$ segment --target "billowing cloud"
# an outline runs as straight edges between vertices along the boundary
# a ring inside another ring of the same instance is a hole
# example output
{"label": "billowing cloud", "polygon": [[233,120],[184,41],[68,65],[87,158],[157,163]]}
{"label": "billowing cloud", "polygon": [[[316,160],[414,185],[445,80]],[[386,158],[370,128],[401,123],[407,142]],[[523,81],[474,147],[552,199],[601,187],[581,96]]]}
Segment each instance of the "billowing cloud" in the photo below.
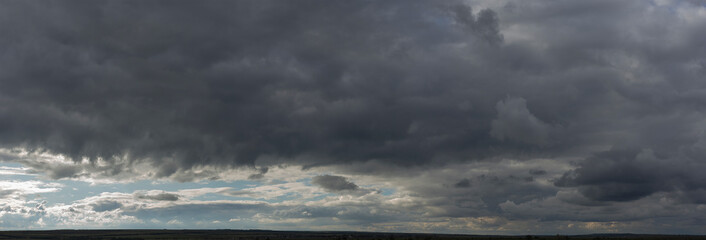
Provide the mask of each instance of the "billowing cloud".
{"label": "billowing cloud", "polygon": [[207,226],[255,228],[262,226],[305,229],[462,231],[523,233],[523,229],[542,229],[539,233],[670,230],[662,223],[673,222],[679,233],[703,233],[703,212],[706,201],[706,136],[706,83],[702,80],[706,73],[706,7],[697,1],[431,1],[348,1],[330,0],[278,1],[208,1],[156,1],[0,2],[0,68],[0,221],[7,227]]}
{"label": "billowing cloud", "polygon": [[[3,38],[3,89],[1,101],[5,107],[0,112],[4,134],[0,142],[5,148],[21,148],[32,153],[49,153],[64,156],[75,163],[90,162],[87,166],[59,165],[46,169],[52,178],[81,178],[82,174],[95,174],[93,164],[100,163],[107,168],[100,175],[119,176],[143,163],[153,169],[147,177],[191,181],[183,175],[200,166],[232,167],[262,165],[261,173],[250,175],[254,180],[266,172],[268,163],[258,159],[269,156],[294,164],[315,165],[381,159],[395,165],[411,161],[422,165],[438,154],[458,155],[467,151],[464,143],[487,131],[467,122],[462,115],[473,116],[456,105],[478,105],[466,95],[474,83],[460,79],[468,72],[460,67],[466,60],[457,56],[457,51],[475,51],[501,44],[499,17],[489,8],[476,14],[472,8],[459,2],[420,1],[410,4],[333,1],[297,4],[284,2],[265,1],[257,3],[212,2],[201,5],[177,2],[166,8],[157,3],[124,4],[103,2],[63,3],[51,7],[28,3],[7,4],[8,14],[19,24],[2,24],[2,31],[18,33]],[[192,18],[183,18],[182,9],[190,9]],[[435,58],[459,66],[452,69],[444,62],[433,63]],[[468,129],[467,133],[448,134],[459,128]],[[414,123],[419,126],[414,133],[407,132]],[[459,89],[457,93],[448,96],[447,89]]]}
{"label": "billowing cloud", "polygon": [[630,149],[614,149],[601,153],[582,162],[577,169],[567,172],[554,183],[559,187],[577,187],[583,195],[593,200],[604,201],[632,201],[660,192],[683,193],[675,196],[682,196],[686,202],[705,203],[702,193],[706,186],[703,175],[696,171],[706,170],[706,164],[691,158],[695,154],[702,154],[702,149],[687,148],[681,153],[672,156],[664,154],[658,155],[651,149],[634,150]]}

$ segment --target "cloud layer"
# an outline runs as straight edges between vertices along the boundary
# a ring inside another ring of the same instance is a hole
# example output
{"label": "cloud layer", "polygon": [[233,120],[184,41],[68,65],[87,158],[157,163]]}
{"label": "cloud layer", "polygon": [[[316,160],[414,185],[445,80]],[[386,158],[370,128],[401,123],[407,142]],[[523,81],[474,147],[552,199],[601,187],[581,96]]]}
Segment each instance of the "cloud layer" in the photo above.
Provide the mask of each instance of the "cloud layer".
{"label": "cloud layer", "polygon": [[[79,1],[42,4],[21,1],[0,3],[0,56],[0,162],[21,164],[0,169],[24,178],[38,175],[29,189],[57,190],[35,182],[61,180],[108,184],[148,181],[195,182],[255,182],[259,186],[205,188],[224,199],[216,201],[190,191],[147,188],[132,192],[107,191],[53,206],[36,199],[33,206],[11,202],[34,194],[16,187],[0,188],[0,197],[8,207],[1,217],[19,217],[1,221],[18,228],[29,212],[74,219],[77,226],[102,216],[125,224],[152,215],[188,212],[192,219],[155,218],[154,224],[185,223],[206,217],[210,209],[226,209],[246,217],[213,220],[221,222],[283,223],[313,226],[327,218],[339,218],[341,229],[368,227],[433,231],[520,229],[536,223],[549,231],[578,231],[568,225],[597,229],[650,230],[699,233],[706,220],[698,215],[706,209],[706,142],[704,134],[706,11],[703,1],[619,1],[277,1],[241,1]],[[683,223],[684,229],[668,228],[669,221]],[[290,203],[295,196],[308,201]],[[415,222],[412,213],[425,217]]]}

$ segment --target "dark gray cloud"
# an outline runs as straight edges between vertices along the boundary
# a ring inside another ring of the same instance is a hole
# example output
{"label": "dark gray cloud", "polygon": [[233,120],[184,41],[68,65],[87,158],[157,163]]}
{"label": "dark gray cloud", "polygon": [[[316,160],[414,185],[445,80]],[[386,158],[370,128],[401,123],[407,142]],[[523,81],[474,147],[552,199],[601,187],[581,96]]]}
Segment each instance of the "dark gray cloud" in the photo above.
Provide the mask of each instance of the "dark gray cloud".
{"label": "dark gray cloud", "polygon": [[674,155],[659,154],[650,149],[635,150],[631,149],[615,149],[600,153],[581,162],[577,169],[569,171],[555,181],[555,185],[562,187],[577,187],[584,196],[592,200],[601,201],[630,201],[642,198],[658,192],[680,192],[685,193],[682,201],[699,203],[704,201],[701,195],[706,186],[705,177],[698,172],[706,170],[706,164],[702,163],[697,159],[692,159],[695,150],[700,151],[699,155],[703,153],[699,146],[694,146]]}
{"label": "dark gray cloud", "polygon": [[179,195],[177,194],[168,193],[164,192],[165,193],[149,194],[140,194],[142,193],[135,194],[136,197],[140,199],[147,199],[161,201],[175,201],[179,199]]}
{"label": "dark gray cloud", "polygon": [[77,166],[63,165],[59,165],[61,166],[54,166],[49,168],[47,172],[49,177],[53,178],[54,179],[71,178],[76,177],[78,173],[82,171],[81,167]]}
{"label": "dark gray cloud", "polygon": [[[1,25],[2,31],[14,33],[2,37],[2,105],[2,146],[65,155],[76,161],[101,159],[110,163],[121,158],[129,163],[115,168],[129,168],[131,163],[149,162],[155,169],[153,177],[161,178],[202,165],[231,166],[253,165],[259,156],[272,155],[286,159],[305,154],[316,156],[301,164],[315,165],[380,159],[390,163],[423,164],[437,155],[459,156],[471,151],[481,151],[488,139],[486,117],[490,112],[483,96],[472,96],[472,88],[494,78],[484,73],[467,75],[473,68],[451,48],[455,44],[468,44],[461,51],[482,50],[503,41],[499,31],[499,16],[491,10],[483,10],[476,16],[469,7],[459,2],[437,2],[427,1],[374,3],[365,1],[308,1],[301,3],[265,1],[255,3],[208,1],[202,4],[183,2],[118,3],[88,1],[45,5],[26,3],[5,3],[6,18],[13,19]],[[54,172],[53,178],[75,177],[73,168]]]}
{"label": "dark gray cloud", "polygon": [[503,37],[499,30],[499,22],[497,13],[489,9],[485,9],[479,12],[478,11],[478,16],[474,16],[472,7],[465,5],[459,4],[452,7],[457,23],[478,34],[487,41],[492,44],[497,44],[503,41]]}
{"label": "dark gray cloud", "polygon": [[316,176],[312,178],[311,183],[317,185],[321,187],[327,191],[337,192],[342,191],[353,191],[359,188],[355,183],[348,181],[345,177],[328,175],[319,175],[321,176]]}
{"label": "dark gray cloud", "polygon": [[93,210],[97,212],[111,211],[117,209],[118,209],[123,206],[120,202],[104,200],[105,201],[101,201],[95,202],[90,204]]}
{"label": "dark gray cloud", "polygon": [[496,108],[499,116],[491,122],[491,129],[490,133],[492,137],[502,141],[506,140],[522,142],[526,144],[539,145],[546,145],[550,143],[550,138],[553,130],[553,127],[536,118],[527,108],[525,99],[519,98],[508,98],[505,100],[497,103]]}
{"label": "dark gray cloud", "polygon": [[[460,172],[428,182],[405,185],[404,190],[427,198],[423,204],[441,207],[432,216],[473,216],[506,214],[532,215],[531,207],[554,203],[607,212],[624,203],[650,201],[659,194],[687,207],[706,202],[704,179],[706,97],[705,24],[700,1],[676,2],[666,6],[646,1],[500,1],[469,3],[460,1],[333,1],[168,1],[86,1],[41,3],[0,2],[0,38],[0,143],[2,161],[18,161],[55,179],[102,175],[115,178],[131,175],[137,166],[149,168],[149,177],[188,181],[215,178],[215,170],[242,167],[257,171],[247,178],[264,182],[276,166],[329,167],[333,174],[412,178],[436,170],[473,163],[489,163],[486,172]],[[361,190],[357,185],[340,176],[324,175],[311,180],[328,191]],[[12,156],[16,150],[64,155],[78,164],[69,165]],[[522,166],[535,159],[550,159],[545,166]],[[500,165],[504,158],[520,161],[515,168]],[[603,221],[609,218],[592,211],[584,215]],[[557,213],[545,219],[567,220],[573,217]],[[670,215],[662,212],[631,219]]]}
{"label": "dark gray cloud", "polygon": [[[273,1],[253,2],[213,2],[194,4],[186,2],[119,3],[104,2],[58,3],[51,7],[29,3],[8,3],[7,9],[18,9],[8,15],[18,24],[3,24],[3,31],[17,33],[3,38],[4,59],[2,83],[2,146],[66,155],[76,161],[104,159],[116,169],[101,174],[117,175],[143,162],[155,168],[151,177],[191,181],[178,174],[200,166],[230,167],[247,165],[288,163],[309,166],[375,161],[394,166],[422,165],[490,158],[500,155],[523,157],[564,154],[604,139],[585,135],[612,131],[620,126],[605,126],[582,118],[613,102],[612,93],[626,90],[618,73],[606,72],[609,65],[583,53],[575,56],[593,60],[565,61],[559,50],[549,49],[550,56],[535,54],[536,48],[516,42],[506,43],[500,28],[503,16],[491,9],[475,9],[460,2],[417,1],[376,3],[364,1],[314,1],[297,4]],[[76,178],[80,169],[65,166],[50,170],[52,178]],[[275,156],[281,162],[259,163],[258,157]],[[605,117],[620,118],[622,112],[608,111]],[[509,8],[496,11],[517,17]],[[596,71],[574,71],[577,65]],[[255,180],[265,173],[252,175]]]}
{"label": "dark gray cloud", "polygon": [[470,180],[466,178],[465,178],[454,184],[454,187],[461,188],[467,188],[471,186]]}
{"label": "dark gray cloud", "polygon": [[265,173],[267,173],[269,169],[266,167],[262,167],[257,171],[259,171],[258,173],[248,176],[248,179],[252,180],[256,180],[261,179],[263,178]]}
{"label": "dark gray cloud", "polygon": [[548,173],[544,170],[540,169],[530,169],[529,172],[529,174],[534,175],[544,175]]}

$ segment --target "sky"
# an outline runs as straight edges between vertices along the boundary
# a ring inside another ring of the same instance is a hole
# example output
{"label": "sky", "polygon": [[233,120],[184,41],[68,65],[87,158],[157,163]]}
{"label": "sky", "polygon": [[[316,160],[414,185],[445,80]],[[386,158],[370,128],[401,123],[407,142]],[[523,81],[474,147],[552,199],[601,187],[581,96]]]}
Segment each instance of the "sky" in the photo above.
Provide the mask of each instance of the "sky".
{"label": "sky", "polygon": [[107,228],[328,230],[492,234],[549,234],[626,233],[706,234],[706,2],[697,0],[595,0],[589,1],[499,0],[397,1],[342,0],[174,1],[9,1],[0,2],[0,229],[86,229]]}

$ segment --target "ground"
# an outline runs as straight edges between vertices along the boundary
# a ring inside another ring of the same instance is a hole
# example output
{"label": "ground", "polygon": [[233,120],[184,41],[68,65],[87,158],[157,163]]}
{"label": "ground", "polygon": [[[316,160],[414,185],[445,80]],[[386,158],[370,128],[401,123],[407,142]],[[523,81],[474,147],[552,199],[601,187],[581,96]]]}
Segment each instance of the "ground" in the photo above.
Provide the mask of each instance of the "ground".
{"label": "ground", "polygon": [[550,236],[535,236],[531,235],[521,236],[491,236],[469,235],[433,234],[398,233],[352,232],[319,232],[285,231],[241,230],[51,230],[47,231],[6,231],[0,232],[0,239],[104,239],[109,240],[166,239],[217,239],[258,240],[293,239],[361,239],[372,240],[376,239],[383,240],[398,239],[402,240],[411,239],[438,239],[451,240],[460,239],[485,240],[522,239],[539,240],[543,239],[556,240],[572,239],[577,240],[589,240],[608,239],[612,240],[663,239],[690,239],[706,239],[706,236],[666,235],[606,234],[567,236],[560,235]]}

